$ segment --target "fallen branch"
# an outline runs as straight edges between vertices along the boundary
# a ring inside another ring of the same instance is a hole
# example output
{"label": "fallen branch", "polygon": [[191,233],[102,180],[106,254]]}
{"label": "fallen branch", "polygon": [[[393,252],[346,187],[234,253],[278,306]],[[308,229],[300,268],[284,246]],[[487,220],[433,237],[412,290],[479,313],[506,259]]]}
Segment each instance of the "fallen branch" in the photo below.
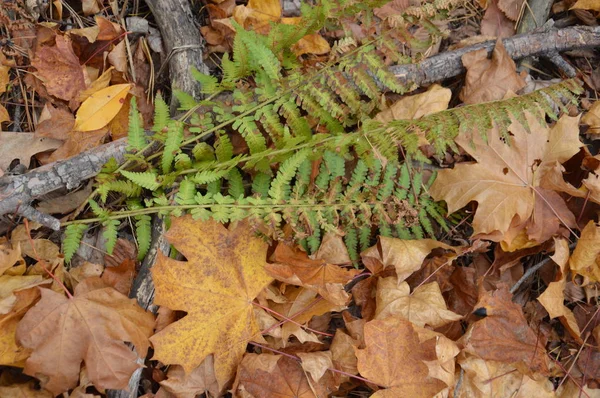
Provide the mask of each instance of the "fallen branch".
{"label": "fallen branch", "polygon": [[[39,212],[31,207],[32,201],[59,189],[73,189],[86,180],[96,175],[104,163],[112,157],[122,162],[126,144],[123,139],[93,149],[69,159],[41,167],[22,175],[0,177],[0,215],[15,213],[57,230],[61,227],[59,221],[53,217]],[[514,59],[532,56],[556,57],[559,52],[600,46],[600,27],[591,27],[578,26],[562,29],[551,29],[545,32],[522,35],[506,39],[503,42],[509,55]],[[495,44],[494,40],[436,55],[417,64],[394,66],[389,69],[398,77],[401,83],[423,85],[456,76],[464,72],[461,57],[468,52],[484,49],[491,53]],[[190,79],[186,78],[179,81],[182,86],[186,85]],[[191,59],[186,55],[186,61]]]}

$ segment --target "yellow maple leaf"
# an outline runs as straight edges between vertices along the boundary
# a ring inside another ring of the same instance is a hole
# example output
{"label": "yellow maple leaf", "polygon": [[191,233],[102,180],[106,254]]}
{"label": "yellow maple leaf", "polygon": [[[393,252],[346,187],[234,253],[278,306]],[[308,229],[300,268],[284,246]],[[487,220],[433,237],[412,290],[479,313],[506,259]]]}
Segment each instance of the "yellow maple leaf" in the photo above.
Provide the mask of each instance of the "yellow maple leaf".
{"label": "yellow maple leaf", "polygon": [[264,270],[268,245],[255,235],[247,225],[238,223],[228,229],[214,221],[193,220],[191,216],[173,219],[171,228],[166,235],[167,240],[172,244],[186,257],[187,261],[173,260],[159,253],[157,263],[152,270],[156,291],[155,303],[176,310],[186,311],[188,315],[150,338],[155,348],[155,359],[165,363],[182,365],[187,374],[199,365],[211,352],[215,359],[215,372],[220,388],[233,377],[235,370],[245,351],[248,340],[262,340],[259,327],[254,315],[252,302],[262,289],[273,280]]}

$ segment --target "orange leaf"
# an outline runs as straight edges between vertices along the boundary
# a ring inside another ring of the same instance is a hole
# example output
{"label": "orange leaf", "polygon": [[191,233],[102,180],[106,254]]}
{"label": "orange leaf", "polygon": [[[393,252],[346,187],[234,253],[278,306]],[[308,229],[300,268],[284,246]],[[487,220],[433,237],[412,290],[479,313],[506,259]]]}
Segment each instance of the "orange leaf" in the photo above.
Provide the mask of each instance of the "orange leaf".
{"label": "orange leaf", "polygon": [[592,282],[596,282],[600,281],[600,227],[592,221],[590,221],[581,232],[580,238],[574,250],[569,262],[570,269],[574,272],[579,274],[587,278]]}
{"label": "orange leaf", "polygon": [[221,388],[233,377],[235,369],[244,354],[248,341],[255,339],[262,340],[254,314],[252,302],[259,292],[272,281],[264,269],[266,262],[267,244],[255,235],[247,225],[239,223],[227,229],[219,222],[193,220],[191,216],[174,218],[166,237],[188,260],[177,261],[160,254],[152,271],[156,292],[155,303],[176,310],[182,310],[188,313],[184,318],[168,326],[151,338],[155,351],[155,359],[165,363],[182,365],[187,373],[193,370],[210,354],[214,353],[216,377]]}
{"label": "orange leaf", "polygon": [[105,126],[114,118],[125,103],[125,99],[132,85],[130,84],[117,84],[119,85],[110,86],[100,90],[90,95],[82,104],[77,112],[74,130],[83,132],[101,129]]}
{"label": "orange leaf", "polygon": [[34,350],[26,362],[25,373],[32,375],[41,374],[48,378],[43,387],[57,395],[76,386],[79,379],[81,362],[85,361],[88,375],[92,383],[99,389],[113,388],[118,389],[126,388],[131,375],[139,366],[136,362],[137,355],[125,345],[124,341],[133,342],[141,357],[145,357],[149,346],[148,340],[153,328],[153,315],[140,308],[134,299],[129,299],[112,288],[106,287],[99,278],[89,278],[77,285],[73,299],[46,289],[41,289],[42,297],[38,304],[29,310],[17,328],[16,339],[25,347]]}
{"label": "orange leaf", "polygon": [[396,317],[389,317],[381,320],[374,320],[365,324],[365,349],[356,350],[360,374],[375,383],[388,389],[376,392],[373,397],[404,397],[408,398],[417,397],[432,397],[446,386],[441,380],[430,377],[428,365],[424,362],[437,360],[435,348],[435,337],[421,343],[418,334],[410,321]]}

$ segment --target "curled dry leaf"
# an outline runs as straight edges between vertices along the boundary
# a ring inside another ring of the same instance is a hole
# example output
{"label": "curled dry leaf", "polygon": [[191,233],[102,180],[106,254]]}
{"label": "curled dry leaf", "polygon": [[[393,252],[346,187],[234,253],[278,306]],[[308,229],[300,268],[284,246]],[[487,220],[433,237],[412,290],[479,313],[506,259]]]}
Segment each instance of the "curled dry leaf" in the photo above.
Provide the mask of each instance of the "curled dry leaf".
{"label": "curled dry leaf", "polygon": [[31,157],[36,154],[56,149],[62,145],[61,141],[54,139],[42,137],[37,137],[34,133],[16,132],[0,132],[0,172],[6,171],[14,159],[19,159],[20,164],[24,165],[29,168]]}
{"label": "curled dry leaf", "polygon": [[250,340],[263,341],[254,314],[252,301],[273,279],[264,271],[268,246],[263,240],[257,237],[249,226],[239,223],[226,228],[218,222],[193,220],[191,216],[173,218],[171,227],[166,234],[167,239],[188,261],[176,261],[159,253],[157,262],[152,271],[156,292],[155,304],[174,309],[188,312],[184,318],[168,326],[151,338],[155,351],[154,359],[165,363],[182,365],[187,373],[200,365],[207,355],[214,354],[216,378],[221,389],[234,375],[235,369],[242,357]]}
{"label": "curled dry leaf", "polygon": [[419,94],[404,97],[394,103],[387,109],[379,113],[375,117],[376,120],[384,123],[395,120],[412,119],[418,119],[423,116],[442,111],[447,109],[452,95],[451,89],[444,88],[436,83],[428,88],[426,92]]}
{"label": "curled dry leaf", "polygon": [[562,279],[555,282],[551,282],[543,293],[538,298],[538,300],[547,311],[551,319],[558,317],[561,322],[572,336],[574,338],[581,344],[583,344],[583,340],[581,340],[579,327],[578,327],[577,322],[571,310],[564,305],[565,297],[564,292],[566,285],[566,279]]}
{"label": "curled dry leaf", "polygon": [[193,398],[200,394],[208,393],[214,397],[219,396],[220,393],[214,371],[214,364],[213,355],[208,355],[202,364],[189,373],[187,375],[182,366],[175,365],[170,367],[167,375],[167,379],[160,382],[160,385],[168,392],[174,395],[178,398]]}
{"label": "curled dry leaf", "polygon": [[314,352],[306,353],[298,352],[297,355],[301,360],[301,365],[304,370],[311,375],[312,380],[319,382],[323,376],[329,369],[334,367],[332,360],[332,355],[331,351],[320,351],[318,352]]}
{"label": "curled dry leaf", "polygon": [[48,289],[41,289],[42,298],[34,307],[27,312],[17,327],[16,338],[21,345],[32,350],[31,356],[27,359],[24,372],[31,375],[43,375],[44,387],[56,395],[75,387],[78,381],[81,363],[85,361],[91,382],[99,389],[113,388],[117,389],[126,388],[131,375],[139,366],[136,361],[137,355],[123,343],[127,341],[133,343],[141,357],[145,357],[149,346],[148,338],[152,332],[154,321],[153,315],[140,308],[135,300],[127,298],[112,288],[106,287],[99,278],[88,278],[76,287],[73,299]]}

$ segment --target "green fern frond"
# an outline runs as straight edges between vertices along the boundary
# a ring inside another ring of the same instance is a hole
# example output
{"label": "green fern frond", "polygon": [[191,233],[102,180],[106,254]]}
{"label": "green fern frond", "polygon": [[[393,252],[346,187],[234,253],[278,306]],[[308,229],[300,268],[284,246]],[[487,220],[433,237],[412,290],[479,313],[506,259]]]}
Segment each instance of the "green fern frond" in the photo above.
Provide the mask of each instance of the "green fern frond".
{"label": "green fern frond", "polygon": [[87,225],[83,224],[71,224],[66,227],[65,232],[65,237],[63,241],[63,251],[65,258],[65,262],[70,263],[73,256],[77,251],[84,233],[87,229]]}
{"label": "green fern frond", "polygon": [[153,172],[133,172],[125,170],[121,170],[120,173],[125,177],[135,184],[136,184],[151,191],[154,191],[159,188],[161,184],[158,180],[157,174]]}
{"label": "green fern frond", "polygon": [[117,241],[118,235],[118,228],[120,224],[120,220],[110,219],[102,223],[103,227],[103,236],[106,241],[106,249],[108,254],[112,255],[115,246]]}
{"label": "green fern frond", "polygon": [[165,145],[162,156],[161,164],[163,173],[166,174],[171,171],[172,164],[177,154],[180,150],[180,145],[183,139],[183,125],[181,122],[173,121],[169,123],[168,128],[167,136],[165,141]]}
{"label": "green fern frond", "polygon": [[209,95],[216,94],[222,91],[223,89],[219,83],[218,79],[213,76],[205,74],[199,71],[196,67],[192,66],[190,70],[191,75],[200,83],[201,88],[201,92]]}
{"label": "green fern frond", "polygon": [[129,118],[128,141],[128,149],[141,150],[145,148],[148,144],[143,125],[142,119],[137,107],[136,97],[134,95],[131,99]]}
{"label": "green fern frond", "polygon": [[139,215],[135,217],[135,234],[138,246],[138,260],[142,261],[148,252],[151,244],[151,217],[148,215]]}
{"label": "green fern frond", "polygon": [[177,99],[179,103],[179,107],[178,109],[186,111],[196,107],[197,103],[193,96],[180,90],[173,90],[173,94]]}
{"label": "green fern frond", "polygon": [[170,119],[169,112],[169,107],[164,100],[160,92],[156,94],[154,105],[154,124],[152,130],[157,133],[161,132],[167,125]]}
{"label": "green fern frond", "polygon": [[308,151],[304,150],[296,153],[281,164],[279,171],[276,177],[272,182],[269,191],[269,195],[275,203],[285,200],[289,197],[290,191],[290,183],[296,172],[302,163],[308,156]]}

